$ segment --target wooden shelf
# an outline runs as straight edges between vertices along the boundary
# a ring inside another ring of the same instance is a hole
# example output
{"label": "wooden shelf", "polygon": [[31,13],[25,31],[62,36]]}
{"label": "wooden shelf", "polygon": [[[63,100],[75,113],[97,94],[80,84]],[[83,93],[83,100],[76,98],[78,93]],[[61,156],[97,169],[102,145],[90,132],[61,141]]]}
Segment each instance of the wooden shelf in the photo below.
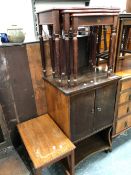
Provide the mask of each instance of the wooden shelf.
{"label": "wooden shelf", "polygon": [[79,143],[76,144],[77,148],[76,147],[75,158],[75,163],[77,166],[80,162],[81,161],[89,156],[90,156],[98,152],[104,151],[105,150],[109,150],[111,149],[110,134],[110,128],[108,128],[84,140]]}

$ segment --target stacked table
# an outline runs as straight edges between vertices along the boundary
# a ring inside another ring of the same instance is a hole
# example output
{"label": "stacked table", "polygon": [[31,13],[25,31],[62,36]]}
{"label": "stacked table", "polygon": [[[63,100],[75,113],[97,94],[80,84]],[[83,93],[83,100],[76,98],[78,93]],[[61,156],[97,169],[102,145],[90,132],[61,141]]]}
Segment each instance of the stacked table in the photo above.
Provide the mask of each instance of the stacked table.
{"label": "stacked table", "polygon": [[81,8],[77,8],[57,9],[57,8],[44,11],[37,13],[38,17],[39,32],[40,38],[41,52],[43,68],[44,76],[46,76],[46,60],[45,55],[44,44],[42,35],[43,25],[47,25],[49,30],[49,37],[50,49],[51,59],[52,71],[53,77],[59,77],[60,82],[63,76],[67,77],[68,83],[73,76],[73,81],[77,83],[78,69],[79,64],[78,57],[78,32],[82,29],[79,27],[86,27],[85,35],[88,36],[88,41],[89,45],[87,49],[89,51],[87,60],[89,63],[87,69],[90,67],[96,67],[98,64],[99,57],[101,57],[100,51],[101,37],[102,28],[106,30],[105,26],[110,26],[111,30],[109,47],[107,52],[107,47],[105,47],[105,51],[103,58],[105,56],[107,60],[108,70],[113,69],[114,63],[114,55],[116,35],[117,21],[117,17],[120,9],[112,8],[85,8],[79,7]]}

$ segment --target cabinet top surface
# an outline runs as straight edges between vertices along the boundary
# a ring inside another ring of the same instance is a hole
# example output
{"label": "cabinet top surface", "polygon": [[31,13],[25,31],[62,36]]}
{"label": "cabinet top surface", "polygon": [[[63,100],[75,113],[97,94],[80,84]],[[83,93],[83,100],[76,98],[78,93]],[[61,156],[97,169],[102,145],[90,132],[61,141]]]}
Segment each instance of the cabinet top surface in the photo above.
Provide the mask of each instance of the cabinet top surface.
{"label": "cabinet top surface", "polygon": [[45,80],[61,91],[66,95],[69,95],[81,92],[81,91],[85,91],[95,89],[99,87],[104,85],[105,84],[109,83],[114,80],[115,81],[116,79],[116,81],[120,79],[121,77],[117,75],[111,74],[113,75],[107,76],[107,72],[102,70],[98,70],[94,71],[91,71],[84,74],[80,76],[78,76],[77,84],[75,85],[73,84],[73,80],[71,81],[70,86],[67,84],[67,80],[65,83],[64,80],[63,80],[62,84],[60,84],[57,78],[53,79],[52,76],[51,76],[43,79]]}

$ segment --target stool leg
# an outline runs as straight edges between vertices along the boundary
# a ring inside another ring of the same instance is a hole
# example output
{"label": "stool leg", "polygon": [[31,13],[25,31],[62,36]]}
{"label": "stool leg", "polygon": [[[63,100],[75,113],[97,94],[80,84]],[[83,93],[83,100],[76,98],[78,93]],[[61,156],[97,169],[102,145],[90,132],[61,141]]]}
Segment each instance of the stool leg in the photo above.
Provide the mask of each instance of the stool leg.
{"label": "stool leg", "polygon": [[69,156],[68,160],[69,164],[69,169],[70,175],[75,175],[75,163],[74,152],[73,150]]}

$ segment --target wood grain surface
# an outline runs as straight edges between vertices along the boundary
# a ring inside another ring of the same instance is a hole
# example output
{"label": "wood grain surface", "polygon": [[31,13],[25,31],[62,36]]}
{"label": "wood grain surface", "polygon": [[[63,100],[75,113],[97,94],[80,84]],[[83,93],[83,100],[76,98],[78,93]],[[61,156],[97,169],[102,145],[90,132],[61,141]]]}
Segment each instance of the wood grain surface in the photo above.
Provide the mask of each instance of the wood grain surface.
{"label": "wood grain surface", "polygon": [[69,107],[70,103],[69,105],[69,100],[70,100],[68,96],[66,96],[60,91],[52,85],[46,81],[45,82],[45,86],[46,94],[47,104],[48,112],[55,122],[56,122],[66,135],[70,138],[70,120]]}
{"label": "wood grain surface", "polygon": [[131,100],[131,90],[128,91],[123,93],[122,93],[119,98],[119,104],[121,104],[127,102]]}
{"label": "wood grain surface", "polygon": [[130,79],[126,81],[124,81],[122,82],[122,86],[121,90],[123,90],[130,89],[131,87],[131,79]]}
{"label": "wood grain surface", "polygon": [[130,108],[131,104],[131,103],[127,103],[118,107],[118,118],[119,118],[129,113],[131,106]]}
{"label": "wood grain surface", "polygon": [[39,43],[37,43],[33,44],[35,43],[26,45],[27,53],[28,57],[29,65],[31,76],[33,88],[34,89],[35,99],[37,111],[38,116],[39,115],[44,114],[48,111],[47,110],[45,95],[45,91],[44,82],[42,78],[43,74],[42,76],[42,67],[40,51],[40,47]]}
{"label": "wood grain surface", "polygon": [[46,114],[39,117],[30,120],[20,124],[18,124],[18,129],[23,141],[25,146],[36,169],[51,163],[52,161],[56,160],[61,157],[67,154],[75,149],[75,147],[72,143],[63,133],[50,117],[48,114]]}
{"label": "wood grain surface", "polygon": [[131,128],[131,115],[128,115],[128,116],[121,119],[117,121],[116,130],[116,134],[117,134],[129,128],[130,126]]}

